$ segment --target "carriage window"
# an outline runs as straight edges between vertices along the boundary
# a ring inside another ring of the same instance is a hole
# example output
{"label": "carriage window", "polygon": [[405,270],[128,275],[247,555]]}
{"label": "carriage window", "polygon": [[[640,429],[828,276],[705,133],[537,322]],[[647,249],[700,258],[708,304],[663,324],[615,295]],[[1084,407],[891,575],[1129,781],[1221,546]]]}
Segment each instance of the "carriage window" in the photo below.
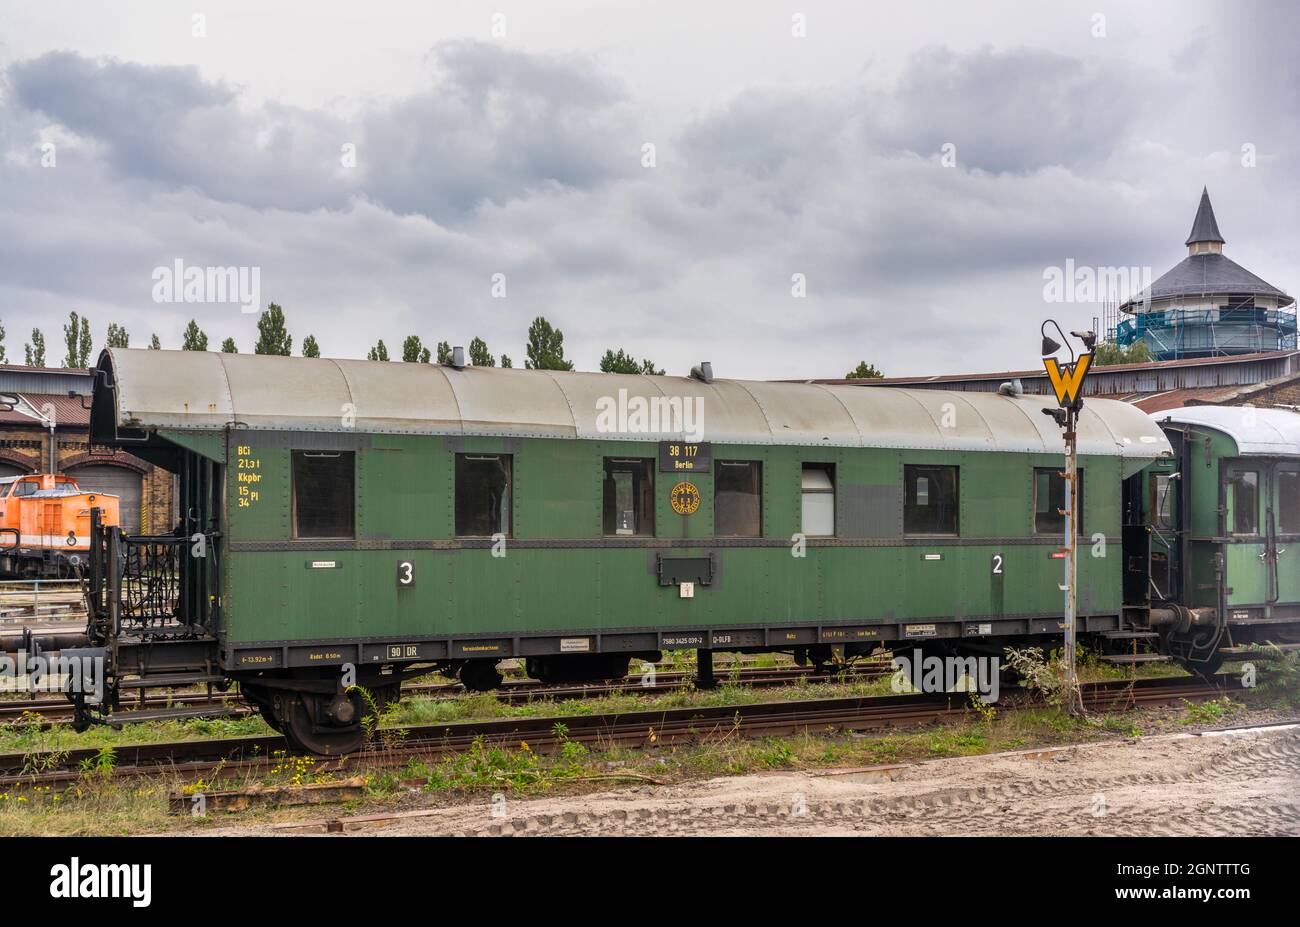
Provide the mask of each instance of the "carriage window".
{"label": "carriage window", "polygon": [[603,533],[608,536],[654,535],[653,460],[647,459],[604,458],[603,510]]}
{"label": "carriage window", "polygon": [[17,497],[23,497],[35,494],[39,489],[39,483],[36,481],[24,481],[16,484],[13,490],[13,495]]}
{"label": "carriage window", "polygon": [[804,463],[802,471],[802,533],[807,536],[835,536],[835,506],[834,467],[830,464],[812,464]]}
{"label": "carriage window", "polygon": [[1230,525],[1232,534],[1252,535],[1258,533],[1258,511],[1259,507],[1258,484],[1258,473],[1254,471],[1237,471],[1230,476]]}
{"label": "carriage window", "polygon": [[508,455],[487,455],[457,454],[455,464],[455,509],[456,535],[463,537],[486,537],[498,534],[511,535],[512,458]]}
{"label": "carriage window", "polygon": [[[1065,506],[1065,479],[1060,470],[1053,468],[1035,468],[1034,473],[1034,532],[1040,534],[1061,534],[1064,530],[1064,515],[1060,512]],[[1079,470],[1078,477],[1079,496],[1078,501],[1079,522],[1076,528],[1076,533],[1083,533],[1084,493],[1083,471]]]}
{"label": "carriage window", "polygon": [[1150,508],[1152,524],[1158,527],[1174,527],[1174,519],[1173,515],[1177,485],[1177,481],[1171,478],[1170,474],[1162,473],[1152,474],[1151,485],[1152,496]]}
{"label": "carriage window", "polygon": [[718,461],[715,468],[715,537],[761,537],[761,462],[736,462]]}
{"label": "carriage window", "polygon": [[952,466],[904,465],[905,490],[904,495],[904,533],[911,535],[958,535],[958,467]]}
{"label": "carriage window", "polygon": [[1277,474],[1278,478],[1278,532],[1285,534],[1300,534],[1300,470],[1279,470]]}
{"label": "carriage window", "polygon": [[292,451],[293,510],[294,538],[350,538],[354,536],[354,508],[355,452],[332,452]]}

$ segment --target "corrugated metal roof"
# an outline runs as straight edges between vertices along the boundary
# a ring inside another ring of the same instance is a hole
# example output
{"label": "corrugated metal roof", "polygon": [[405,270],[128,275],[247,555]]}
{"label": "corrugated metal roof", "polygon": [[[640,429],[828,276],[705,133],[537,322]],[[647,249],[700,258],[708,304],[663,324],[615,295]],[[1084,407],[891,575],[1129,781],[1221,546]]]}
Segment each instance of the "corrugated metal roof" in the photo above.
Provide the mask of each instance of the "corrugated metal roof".
{"label": "corrugated metal roof", "polygon": [[52,414],[57,427],[86,427],[89,422],[89,411],[81,405],[81,397],[70,397],[66,395],[23,392],[17,394],[21,399],[25,399],[30,406],[19,403],[10,411],[0,410],[0,423],[30,425],[45,427],[40,415]]}
{"label": "corrugated metal roof", "polygon": [[[1221,368],[1225,371],[1265,365],[1271,368],[1280,364],[1279,373],[1291,365],[1300,353],[1294,350],[1286,350],[1243,355],[1200,357],[1115,365],[1092,366],[1086,384],[1095,384],[1100,381],[1117,379],[1129,374],[1139,375],[1173,373],[1205,367]],[[806,382],[873,387],[901,385],[927,385],[933,383],[963,383],[978,382],[990,383],[993,390],[1002,382],[1016,379],[1027,380],[1047,379],[1043,367],[1028,370],[892,377],[868,379],[819,378],[787,382]],[[1236,377],[1230,379],[1219,377],[1227,382],[1249,382]]]}
{"label": "corrugated metal roof", "polygon": [[1191,406],[1153,414],[1152,418],[1159,422],[1171,422],[1210,428],[1226,434],[1236,442],[1241,456],[1300,456],[1300,415],[1283,409],[1263,409],[1246,406]]}
{"label": "corrugated metal roof", "polygon": [[[219,429],[228,425],[267,430],[562,437],[619,440],[700,440],[735,444],[893,447],[1061,453],[1062,433],[1043,411],[1044,398],[922,389],[873,389],[800,383],[718,380],[707,384],[692,378],[443,366],[438,365],[110,348],[116,393],[115,422],[121,427],[149,429]],[[1147,460],[1170,453],[1162,432],[1140,411],[1122,402],[1089,400],[1079,427],[1080,453]]]}

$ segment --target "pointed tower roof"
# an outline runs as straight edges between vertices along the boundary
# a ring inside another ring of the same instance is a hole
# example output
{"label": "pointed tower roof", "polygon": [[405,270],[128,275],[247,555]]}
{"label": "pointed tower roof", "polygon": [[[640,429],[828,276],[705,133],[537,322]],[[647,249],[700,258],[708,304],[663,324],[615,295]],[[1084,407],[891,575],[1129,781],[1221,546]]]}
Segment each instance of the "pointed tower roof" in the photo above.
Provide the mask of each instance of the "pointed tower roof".
{"label": "pointed tower roof", "polygon": [[1204,187],[1192,228],[1185,245],[1190,246],[1194,243],[1209,242],[1216,242],[1223,245],[1224,240],[1221,236],[1208,194],[1208,189]]}

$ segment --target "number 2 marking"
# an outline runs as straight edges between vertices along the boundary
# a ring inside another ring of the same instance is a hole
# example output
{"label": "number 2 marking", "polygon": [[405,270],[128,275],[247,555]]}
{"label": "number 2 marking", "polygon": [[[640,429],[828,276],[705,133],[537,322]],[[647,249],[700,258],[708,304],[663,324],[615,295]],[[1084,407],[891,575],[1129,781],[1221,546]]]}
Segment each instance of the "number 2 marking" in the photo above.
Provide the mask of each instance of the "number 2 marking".
{"label": "number 2 marking", "polygon": [[1003,558],[1001,554],[993,554],[992,571],[993,575],[1003,575]]}

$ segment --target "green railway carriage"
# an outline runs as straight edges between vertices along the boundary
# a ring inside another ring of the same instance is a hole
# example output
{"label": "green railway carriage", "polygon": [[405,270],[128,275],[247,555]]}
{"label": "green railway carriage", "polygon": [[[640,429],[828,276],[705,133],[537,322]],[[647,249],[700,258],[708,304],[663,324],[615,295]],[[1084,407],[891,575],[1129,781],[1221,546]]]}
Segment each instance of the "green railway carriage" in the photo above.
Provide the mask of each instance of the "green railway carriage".
{"label": "green railway carriage", "polygon": [[1285,409],[1197,406],[1162,412],[1154,416],[1169,437],[1176,457],[1153,466],[1140,493],[1151,540],[1150,588],[1154,602],[1183,604],[1175,634],[1161,649],[1211,670],[1241,645],[1258,642],[1295,643],[1300,615],[1300,415]]}
{"label": "green railway carriage", "polygon": [[[340,682],[346,669],[381,702],[395,697],[402,675],[435,664],[477,689],[497,684],[497,661],[519,656],[539,679],[622,676],[632,656],[653,657],[664,649],[783,650],[820,663],[838,646],[851,655],[894,643],[997,649],[1007,639],[1061,633],[1062,439],[1038,396],[714,380],[706,368],[679,378],[110,349],[99,360],[91,418],[93,441],[126,448],[178,473],[183,521],[170,538],[130,538],[104,531],[103,565],[92,572],[100,644],[112,637],[118,678],[200,672],[236,679],[269,720],[302,746],[329,753],[356,747],[363,704]],[[1172,448],[1152,419],[1124,403],[1089,399],[1078,430],[1082,487],[1080,632],[1119,635],[1133,623],[1124,606],[1126,495]]]}

